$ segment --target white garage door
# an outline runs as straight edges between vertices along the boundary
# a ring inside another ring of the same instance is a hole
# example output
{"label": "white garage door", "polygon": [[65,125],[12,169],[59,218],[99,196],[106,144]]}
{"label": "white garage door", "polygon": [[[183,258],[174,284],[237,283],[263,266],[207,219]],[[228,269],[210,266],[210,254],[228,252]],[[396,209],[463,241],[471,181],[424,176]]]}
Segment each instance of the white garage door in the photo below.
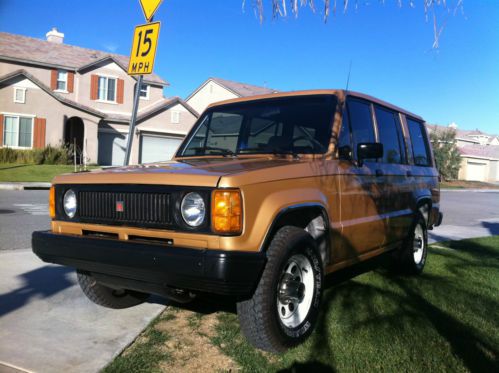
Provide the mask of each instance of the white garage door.
{"label": "white garage door", "polygon": [[174,155],[177,149],[182,141],[182,139],[176,138],[153,135],[146,135],[142,134],[140,142],[140,163],[146,163],[170,160]]}
{"label": "white garage door", "polygon": [[99,165],[123,165],[125,154],[127,142],[127,135],[116,132],[111,133],[107,132],[98,132],[98,161]]}
{"label": "white garage door", "polygon": [[465,179],[472,181],[485,181],[486,179],[486,164],[482,163],[474,162],[468,162],[467,165],[467,178]]}

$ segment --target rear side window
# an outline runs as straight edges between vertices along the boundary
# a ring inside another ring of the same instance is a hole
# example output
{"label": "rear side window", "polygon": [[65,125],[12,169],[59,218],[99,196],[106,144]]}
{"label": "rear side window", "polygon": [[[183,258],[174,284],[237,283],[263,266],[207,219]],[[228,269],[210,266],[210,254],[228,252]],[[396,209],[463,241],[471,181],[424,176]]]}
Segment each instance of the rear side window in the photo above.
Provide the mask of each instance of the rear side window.
{"label": "rear side window", "polygon": [[352,131],[353,149],[356,159],[357,145],[360,143],[375,143],[375,138],[373,124],[370,108],[370,104],[366,102],[358,100],[350,99],[348,102],[348,112]]}
{"label": "rear side window", "polygon": [[411,139],[414,160],[414,164],[420,166],[431,166],[431,159],[429,149],[429,145],[426,136],[426,132],[423,127],[422,123],[415,121],[407,117],[407,123]]}
{"label": "rear side window", "polygon": [[375,106],[375,112],[379,136],[379,140],[383,145],[383,157],[382,162],[387,163],[405,163],[405,149],[399,121],[398,119],[398,115],[392,111],[385,109],[381,107]]}

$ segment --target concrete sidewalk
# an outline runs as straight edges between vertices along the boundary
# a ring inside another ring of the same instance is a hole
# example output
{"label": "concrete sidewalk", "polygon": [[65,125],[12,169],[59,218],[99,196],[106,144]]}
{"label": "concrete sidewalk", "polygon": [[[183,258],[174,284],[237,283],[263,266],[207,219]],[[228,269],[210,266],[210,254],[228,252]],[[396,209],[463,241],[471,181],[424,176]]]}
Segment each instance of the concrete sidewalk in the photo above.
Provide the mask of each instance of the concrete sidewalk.
{"label": "concrete sidewalk", "polygon": [[75,271],[70,268],[42,263],[30,250],[0,251],[0,372],[32,371],[37,372],[97,372],[105,366],[128,345],[132,342],[148,323],[156,317],[164,308],[164,304],[146,303],[136,307],[122,310],[111,310],[93,304],[84,296],[76,282]]}
{"label": "concrete sidewalk", "polygon": [[33,189],[37,190],[44,189],[49,189],[51,185],[51,183],[47,182],[0,182],[0,190],[28,190]]}

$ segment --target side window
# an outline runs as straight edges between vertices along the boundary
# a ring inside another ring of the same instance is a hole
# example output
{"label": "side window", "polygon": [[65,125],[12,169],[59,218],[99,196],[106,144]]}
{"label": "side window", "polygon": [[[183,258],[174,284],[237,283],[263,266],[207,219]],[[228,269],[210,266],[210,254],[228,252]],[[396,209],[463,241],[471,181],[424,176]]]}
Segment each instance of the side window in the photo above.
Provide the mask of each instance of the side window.
{"label": "side window", "polygon": [[370,107],[370,103],[360,100],[350,99],[347,104],[352,133],[353,147],[354,155],[356,159],[357,145],[360,143],[371,143],[375,142],[375,137],[371,113]]}
{"label": "side window", "polygon": [[352,159],[351,133],[350,129],[349,124],[348,110],[344,110],[342,123],[338,137],[338,143],[337,143],[339,159],[348,160]]}
{"label": "side window", "polygon": [[428,142],[426,138],[426,132],[423,127],[422,123],[415,121],[407,117],[407,123],[410,135],[412,146],[414,160],[414,164],[420,166],[430,166],[431,159],[429,151],[429,146]]}
{"label": "side window", "polygon": [[379,140],[383,145],[383,157],[382,161],[385,163],[405,163],[405,159],[404,155],[405,151],[399,120],[397,115],[391,111],[375,105],[375,112],[379,136]]}

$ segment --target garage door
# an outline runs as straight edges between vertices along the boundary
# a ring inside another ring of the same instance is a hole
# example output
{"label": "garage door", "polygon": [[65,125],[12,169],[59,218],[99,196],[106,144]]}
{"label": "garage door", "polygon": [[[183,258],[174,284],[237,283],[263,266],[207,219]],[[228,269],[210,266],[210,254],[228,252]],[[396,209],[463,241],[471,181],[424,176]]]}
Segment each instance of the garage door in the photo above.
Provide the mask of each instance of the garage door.
{"label": "garage door", "polygon": [[148,135],[142,134],[140,141],[140,163],[146,163],[170,160],[174,155],[177,149],[182,141],[182,139],[176,138],[153,135]]}
{"label": "garage door", "polygon": [[474,162],[468,162],[467,165],[467,175],[466,179],[472,181],[485,181],[486,179],[486,164],[482,163]]}
{"label": "garage door", "polygon": [[127,135],[116,132],[111,133],[109,132],[98,132],[98,161],[99,165],[123,165],[125,155],[127,139]]}

